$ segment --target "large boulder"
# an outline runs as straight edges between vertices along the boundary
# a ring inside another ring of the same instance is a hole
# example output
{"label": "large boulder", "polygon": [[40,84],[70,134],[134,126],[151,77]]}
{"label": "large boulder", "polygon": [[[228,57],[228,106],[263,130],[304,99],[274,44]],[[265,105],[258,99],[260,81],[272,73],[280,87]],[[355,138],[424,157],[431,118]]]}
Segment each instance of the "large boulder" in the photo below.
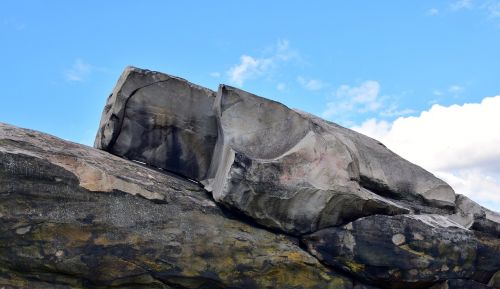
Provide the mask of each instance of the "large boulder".
{"label": "large boulder", "polygon": [[143,162],[155,167],[161,168],[196,180],[205,178],[217,137],[216,121],[212,108],[215,97],[214,92],[180,78],[157,72],[130,67],[126,67],[108,100],[104,109],[95,142],[95,147],[129,159]]}
{"label": "large boulder", "polygon": [[376,214],[393,215],[414,212],[436,213],[441,212],[452,213],[456,197],[450,186],[423,169],[399,157],[377,141],[350,130],[307,114],[292,110],[281,104],[226,85],[221,85],[215,99],[213,92],[178,78],[160,73],[128,67],[121,76],[105,107],[95,144],[97,148],[199,181],[212,193],[215,200],[252,218],[264,226],[297,235],[313,232],[318,229],[347,223],[360,217]]}
{"label": "large boulder", "polygon": [[265,225],[295,234],[308,233],[322,228],[346,223],[361,217],[376,214],[394,215],[411,212],[413,206],[410,202],[429,207],[454,207],[455,195],[450,186],[423,169],[401,158],[373,139],[307,114],[294,111],[281,104],[226,85],[221,85],[215,102],[216,116],[218,120],[219,135],[211,166],[210,175],[214,178],[204,181],[216,200],[241,211]]}
{"label": "large boulder", "polygon": [[206,191],[193,182],[116,157],[103,151],[72,143],[44,134],[0,123],[0,288],[65,288],[174,288],[179,289],[256,288],[352,288],[352,281],[322,264],[299,246],[298,240],[285,235],[273,233],[237,219],[217,206]]}

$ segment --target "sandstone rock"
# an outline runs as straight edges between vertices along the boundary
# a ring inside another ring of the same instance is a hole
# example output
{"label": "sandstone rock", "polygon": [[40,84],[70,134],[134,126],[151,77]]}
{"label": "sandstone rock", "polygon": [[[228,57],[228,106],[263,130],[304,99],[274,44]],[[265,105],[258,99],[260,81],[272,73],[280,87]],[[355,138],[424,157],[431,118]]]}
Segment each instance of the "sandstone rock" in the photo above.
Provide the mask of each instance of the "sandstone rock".
{"label": "sandstone rock", "polygon": [[225,85],[220,86],[215,104],[219,135],[210,171],[212,178],[206,181],[207,189],[213,193],[215,200],[242,211],[262,224],[294,234],[308,233],[322,228],[346,223],[360,217],[376,214],[394,215],[411,212],[408,208],[395,202],[399,200],[420,201],[425,205],[436,206],[454,206],[455,195],[451,187],[421,168],[401,158],[374,140],[344,128],[309,115],[291,110],[283,105]]}
{"label": "sandstone rock", "polygon": [[315,258],[300,248],[296,239],[264,230],[233,218],[215,204],[206,192],[196,184],[114,156],[102,151],[68,142],[37,132],[0,124],[0,288],[230,288],[352,288],[352,281],[319,263]]}
{"label": "sandstone rock", "polygon": [[377,284],[391,284],[395,288],[414,286],[418,288],[426,288],[437,280],[458,279],[473,279],[477,277],[485,285],[500,266],[500,248],[498,239],[485,236],[478,236],[469,230],[443,216],[437,215],[414,215],[384,216],[376,215],[359,219],[342,227],[328,228],[304,237],[304,241],[311,252],[324,262],[340,270],[346,270],[358,278]]}
{"label": "sandstone rock", "polygon": [[210,163],[212,153],[217,137],[216,121],[212,109],[215,93],[210,90],[194,84],[180,78],[157,72],[129,67],[124,71],[112,93],[109,97],[102,116],[99,130],[95,142],[95,147],[129,159],[140,161],[156,167],[165,169],[193,179],[202,179],[206,177],[206,173]]}
{"label": "sandstone rock", "polygon": [[399,157],[377,141],[332,123],[229,86],[221,85],[217,93],[169,75],[130,67],[123,73],[104,110],[95,144],[96,150],[33,131],[0,124],[0,288],[81,288],[254,289],[347,288],[352,289],[487,288],[497,286],[500,263],[499,215],[460,195],[456,196],[450,186],[423,169]]}
{"label": "sandstone rock", "polygon": [[310,115],[291,110],[283,105],[222,84],[215,100],[211,91],[165,74],[128,67],[122,75],[105,108],[95,147],[185,176],[203,183],[217,201],[246,214],[267,227],[298,235],[315,231],[322,228],[343,224],[361,217],[376,214],[394,215],[418,211],[437,213],[442,208],[454,208],[455,195],[451,187],[428,172],[396,155],[375,140]]}

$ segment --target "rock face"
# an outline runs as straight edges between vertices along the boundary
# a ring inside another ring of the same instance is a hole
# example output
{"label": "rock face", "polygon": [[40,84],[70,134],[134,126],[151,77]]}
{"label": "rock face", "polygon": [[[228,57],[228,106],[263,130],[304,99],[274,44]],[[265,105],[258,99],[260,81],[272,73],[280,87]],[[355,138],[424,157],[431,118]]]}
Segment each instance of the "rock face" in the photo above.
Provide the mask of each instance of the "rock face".
{"label": "rock face", "polygon": [[129,159],[145,162],[153,166],[175,172],[192,179],[202,179],[206,176],[217,137],[217,131],[216,120],[212,109],[215,93],[210,90],[191,83],[183,79],[165,74],[131,67],[127,67],[121,76],[115,88],[107,101],[102,117],[99,130],[95,142],[95,147]]}
{"label": "rock face", "polygon": [[[500,266],[500,240],[490,237],[478,236],[443,215],[410,215],[388,216],[375,215],[359,219],[344,226],[321,230],[303,238],[311,253],[319,257],[323,262],[341,270],[345,270],[370,282],[384,284],[390,280],[393,286],[419,282],[431,284],[437,280],[454,279],[466,279],[477,278],[486,283]],[[488,276],[486,280],[480,278],[484,275]]]}
{"label": "rock face", "polygon": [[68,142],[37,132],[0,124],[0,288],[185,288],[194,289],[347,288],[351,289],[404,288],[500,288],[500,216],[463,196],[455,194],[450,186],[423,169],[403,159],[375,140],[335,124],[230,86],[221,85],[217,93],[179,78],[156,72],[129,67],[122,74],[104,109],[94,149]]}
{"label": "rock face", "polygon": [[352,288],[352,281],[322,264],[315,258],[299,247],[297,239],[281,234],[276,234],[235,219],[219,208],[205,191],[196,184],[114,156],[102,151],[71,143],[40,133],[0,124],[0,288],[222,288]]}
{"label": "rock face", "polygon": [[455,198],[453,190],[445,183],[423,169],[404,160],[374,140],[312,116],[296,112],[283,105],[222,84],[219,89],[215,106],[219,127],[219,136],[210,171],[214,178],[207,181],[215,199],[229,206],[237,208],[266,226],[272,227],[294,234],[301,234],[327,227],[342,224],[360,217],[376,214],[400,214],[410,212],[412,208],[403,206],[399,200],[415,201],[438,207],[446,206],[453,207]]}

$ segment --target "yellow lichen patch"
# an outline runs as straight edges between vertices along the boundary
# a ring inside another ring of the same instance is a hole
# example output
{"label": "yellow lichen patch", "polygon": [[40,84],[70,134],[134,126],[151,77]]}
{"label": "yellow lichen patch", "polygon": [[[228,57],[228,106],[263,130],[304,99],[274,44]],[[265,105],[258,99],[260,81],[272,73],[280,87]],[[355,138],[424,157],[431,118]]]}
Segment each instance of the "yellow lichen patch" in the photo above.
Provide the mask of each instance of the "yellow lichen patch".
{"label": "yellow lichen patch", "polygon": [[400,246],[399,247],[399,248],[408,252],[414,255],[425,258],[429,259],[433,259],[434,258],[430,256],[425,254],[424,252],[417,251],[413,249],[407,244],[404,245]]}
{"label": "yellow lichen patch", "polygon": [[303,254],[302,254],[298,252],[290,252],[286,257],[291,261],[299,263],[304,262],[306,261]]}
{"label": "yellow lichen patch", "polygon": [[348,269],[353,272],[359,272],[364,270],[366,265],[358,263],[351,260],[346,260],[343,262]]}
{"label": "yellow lichen patch", "polygon": [[125,238],[121,239],[109,239],[107,234],[101,234],[94,239],[94,245],[109,246],[121,244],[138,244],[140,241],[140,237],[136,235],[127,235]]}
{"label": "yellow lichen patch", "polygon": [[38,241],[53,241],[54,239],[63,238],[67,241],[66,246],[73,246],[81,244],[87,242],[91,238],[91,234],[90,230],[86,227],[79,226],[67,224],[48,224],[44,226],[36,228],[33,233],[33,240]]}

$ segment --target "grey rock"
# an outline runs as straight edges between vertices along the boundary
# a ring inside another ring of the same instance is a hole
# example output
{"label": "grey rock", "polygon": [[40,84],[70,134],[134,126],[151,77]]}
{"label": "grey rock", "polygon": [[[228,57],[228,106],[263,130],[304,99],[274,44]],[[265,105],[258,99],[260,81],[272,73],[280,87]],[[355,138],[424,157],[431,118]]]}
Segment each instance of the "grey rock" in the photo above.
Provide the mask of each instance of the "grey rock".
{"label": "grey rock", "polygon": [[127,67],[123,73],[108,100],[104,109],[95,142],[95,147],[129,159],[140,161],[196,180],[205,178],[211,159],[212,152],[217,138],[216,121],[212,109],[215,93],[208,89],[191,83],[180,78],[157,72],[131,67]]}
{"label": "grey rock", "polygon": [[361,279],[380,284],[392,283],[399,286],[418,285],[423,288],[438,280],[457,279],[476,279],[476,274],[482,283],[486,283],[500,266],[500,248],[498,239],[476,234],[444,216],[436,215],[411,215],[389,216],[375,215],[359,219],[342,227],[324,229],[304,237],[304,241],[310,252],[326,263],[338,269],[347,271]]}
{"label": "grey rock", "polygon": [[500,214],[487,209],[481,206],[475,202],[471,200],[465,196],[461,195],[457,195],[456,200],[456,212],[449,218],[465,227],[475,230],[484,232],[500,237]]}
{"label": "grey rock", "polygon": [[[103,160],[104,152],[72,148],[69,159],[51,151],[45,155],[33,155],[31,148],[22,153],[47,160],[66,171],[54,171],[53,179],[64,183],[69,177],[84,193],[97,192],[110,198],[99,202],[116,202],[130,213],[133,206],[111,194],[122,193],[127,197],[157,206],[137,207],[140,214],[151,213],[155,221],[136,216],[107,219],[110,214],[93,208],[82,207],[106,221],[106,228],[137,219],[155,225],[155,230],[147,226],[146,236],[154,235],[158,229],[176,237],[175,242],[181,243],[182,258],[163,258],[183,270],[174,277],[158,269],[148,271],[157,281],[145,283],[178,288],[428,288],[483,288],[500,269],[500,216],[453,192],[450,186],[422,168],[403,159],[375,140],[336,124],[227,85],[221,85],[216,95],[210,90],[169,75],[128,67],[121,77],[104,110],[95,146],[118,156],[144,163],[148,168],[122,160],[114,165]],[[29,222],[19,222],[13,227],[16,238],[31,237],[37,230],[37,225]],[[154,256],[171,256],[161,246],[166,240],[147,239],[147,244],[153,244]],[[157,183],[143,177],[146,170],[155,172],[153,179],[165,180]],[[134,255],[133,262],[148,267],[152,259],[139,259]],[[140,236],[145,233],[130,225],[131,236]],[[148,255],[142,244],[132,247],[139,253]],[[155,213],[159,205],[165,206],[168,212]],[[66,256],[66,251],[56,250],[54,256]],[[337,272],[346,272],[356,280],[350,280]],[[22,163],[23,159],[11,159],[10,163]],[[237,260],[228,261],[229,255],[235,255]],[[313,257],[300,248],[303,244]],[[115,282],[98,280],[102,285]],[[169,232],[174,226],[182,231]],[[69,218],[61,212],[58,218]],[[194,255],[195,264],[188,264]],[[167,281],[158,277],[168,275]],[[8,214],[0,209],[0,216]],[[185,178],[176,178],[168,172]]]}
{"label": "grey rock", "polygon": [[122,288],[202,289],[329,288],[352,289],[352,281],[322,264],[299,246],[297,239],[285,235],[273,233],[242,221],[222,210],[198,184],[112,155],[103,151],[65,141],[39,132],[22,129],[0,123],[0,288],[65,288]]}
{"label": "grey rock", "polygon": [[451,187],[425,170],[399,157],[375,140],[310,115],[294,111],[281,104],[226,85],[220,85],[215,104],[219,135],[209,174],[212,178],[204,181],[216,200],[226,205],[240,210],[264,225],[294,234],[308,233],[322,228],[346,223],[360,217],[376,214],[390,215],[408,213],[412,207],[396,203],[400,200],[419,202],[427,206],[454,207],[455,196]]}

